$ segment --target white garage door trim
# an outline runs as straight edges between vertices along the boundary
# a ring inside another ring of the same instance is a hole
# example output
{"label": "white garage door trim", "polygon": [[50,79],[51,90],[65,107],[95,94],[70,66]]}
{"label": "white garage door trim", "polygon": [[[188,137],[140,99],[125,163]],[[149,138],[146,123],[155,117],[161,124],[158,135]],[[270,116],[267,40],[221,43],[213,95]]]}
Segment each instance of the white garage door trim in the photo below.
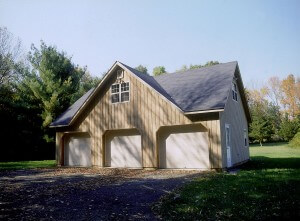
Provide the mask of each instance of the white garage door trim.
{"label": "white garage door trim", "polygon": [[68,138],[65,143],[64,161],[64,165],[67,166],[78,166],[87,167],[92,166],[91,157],[91,144],[90,139],[89,137],[77,136],[75,135]]}
{"label": "white garage door trim", "polygon": [[209,158],[208,132],[188,132],[186,133],[172,133],[166,138],[165,143],[165,150],[165,162],[161,162],[161,168],[187,169],[207,169],[210,167]]}
{"label": "white garage door trim", "polygon": [[141,135],[130,135],[126,136],[115,136],[108,141],[106,147],[106,166],[112,167],[133,168],[141,168],[142,166],[142,152],[141,139]]}

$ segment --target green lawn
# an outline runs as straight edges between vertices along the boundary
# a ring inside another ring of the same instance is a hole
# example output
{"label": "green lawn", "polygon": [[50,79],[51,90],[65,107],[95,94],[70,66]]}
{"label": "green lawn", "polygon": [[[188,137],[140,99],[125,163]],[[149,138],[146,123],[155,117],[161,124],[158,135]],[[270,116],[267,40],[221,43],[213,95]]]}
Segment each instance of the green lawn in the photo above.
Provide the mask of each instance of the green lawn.
{"label": "green lawn", "polygon": [[252,145],[250,149],[251,158],[252,157],[256,157],[261,156],[273,158],[299,158],[300,156],[300,149],[298,148],[287,148],[288,143],[272,143],[268,144],[264,144],[263,148],[258,145]]}
{"label": "green lawn", "polygon": [[254,146],[250,148],[251,160],[237,175],[225,173],[216,173],[197,179],[176,192],[165,197],[159,205],[154,206],[154,211],[161,215],[164,220],[286,220],[299,220],[300,216],[300,149],[289,148],[284,144],[270,144],[263,147]]}
{"label": "green lawn", "polygon": [[42,161],[26,161],[8,162],[0,162],[0,170],[8,170],[21,169],[25,169],[40,168],[55,167],[56,165],[56,161],[54,160],[44,160]]}

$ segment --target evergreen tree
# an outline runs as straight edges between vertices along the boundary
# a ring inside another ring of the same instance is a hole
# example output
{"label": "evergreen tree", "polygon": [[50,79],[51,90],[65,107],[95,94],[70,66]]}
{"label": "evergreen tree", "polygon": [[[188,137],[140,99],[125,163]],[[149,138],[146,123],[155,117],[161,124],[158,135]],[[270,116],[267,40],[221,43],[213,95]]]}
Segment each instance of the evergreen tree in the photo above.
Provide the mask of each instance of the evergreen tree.
{"label": "evergreen tree", "polygon": [[286,116],[283,120],[280,126],[279,134],[284,140],[285,141],[290,141],[295,135],[298,131],[299,127],[299,121],[300,120],[296,119],[291,120]]}
{"label": "evergreen tree", "polygon": [[[78,96],[78,92],[80,88],[80,80],[85,74],[87,68],[81,68],[73,64],[70,57],[67,56],[65,52],[60,52],[53,46],[48,46],[42,41],[39,49],[32,45],[31,51],[29,55],[29,60],[33,68],[31,74],[27,76],[24,82],[31,91],[35,99],[39,101],[42,111],[41,116],[43,120],[42,127],[47,128],[52,121],[60,114],[69,107],[74,100],[74,96]],[[46,133],[45,138],[48,141],[52,141],[54,137],[49,137]]]}
{"label": "evergreen tree", "polygon": [[92,88],[96,88],[96,86],[100,83],[101,79],[102,78],[97,77],[93,77],[87,70],[80,80],[79,86],[79,90],[76,93],[72,95],[72,98],[70,102],[72,104],[76,101],[88,91]]}
{"label": "evergreen tree", "polygon": [[272,134],[272,129],[269,120],[264,116],[258,115],[254,115],[256,116],[253,116],[252,122],[250,125],[250,131],[249,136],[255,140],[257,140],[260,144],[262,147],[262,143],[266,138],[266,140],[270,139]]}

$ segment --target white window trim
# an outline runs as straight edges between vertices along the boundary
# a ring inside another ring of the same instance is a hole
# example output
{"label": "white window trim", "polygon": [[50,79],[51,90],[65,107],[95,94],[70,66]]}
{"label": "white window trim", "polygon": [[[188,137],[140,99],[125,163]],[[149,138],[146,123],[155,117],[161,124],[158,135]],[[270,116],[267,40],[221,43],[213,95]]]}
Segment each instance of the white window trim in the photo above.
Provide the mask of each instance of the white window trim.
{"label": "white window trim", "polygon": [[[130,93],[131,89],[130,91],[131,86],[129,81],[125,82],[123,82],[112,84],[110,88],[110,93],[111,91],[110,97],[110,99],[113,94],[118,94],[119,96],[119,102],[112,103],[111,98],[110,100],[111,104],[116,105],[114,104],[126,103],[130,102]],[[121,88],[121,84],[123,83],[128,83],[129,85],[129,90],[127,91],[123,91],[123,93],[127,92],[129,93],[129,97],[128,101],[121,101],[121,93],[122,95]],[[111,88],[112,88],[113,85],[119,85],[119,92],[113,93],[112,92]]]}
{"label": "white window trim", "polygon": [[[232,100],[235,100],[233,101],[238,102],[238,88],[236,82],[232,82],[232,87],[231,94]],[[233,91],[236,95],[236,101],[233,97],[232,93]],[[236,91],[235,89],[236,87]]]}
{"label": "white window trim", "polygon": [[[110,88],[110,100],[111,104],[115,104],[120,103],[120,98],[119,92],[120,94],[120,84],[118,83],[114,83],[116,84],[112,84]],[[112,95],[114,95],[117,94],[119,95],[118,98],[119,96],[119,101],[117,102],[112,102]],[[112,92],[112,87],[116,85],[118,85],[119,89],[119,91],[117,92]]]}
{"label": "white window trim", "polygon": [[[125,103],[130,102],[130,93],[131,89],[130,91],[131,86],[129,81],[125,82],[120,83],[120,97],[119,97],[120,99],[120,103]],[[121,95],[122,93],[121,88],[121,84],[123,83],[128,83],[129,87],[129,90],[127,91],[123,91],[123,93],[128,92],[129,93],[129,97],[128,101],[121,101]]]}

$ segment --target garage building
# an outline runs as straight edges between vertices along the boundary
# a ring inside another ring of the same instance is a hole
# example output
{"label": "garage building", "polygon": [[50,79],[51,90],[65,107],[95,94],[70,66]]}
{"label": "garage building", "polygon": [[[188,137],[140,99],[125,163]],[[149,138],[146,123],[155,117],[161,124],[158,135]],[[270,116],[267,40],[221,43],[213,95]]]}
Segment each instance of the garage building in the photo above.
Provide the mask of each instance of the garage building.
{"label": "garage building", "polygon": [[67,166],[81,166],[86,167],[93,166],[117,168],[159,168],[182,169],[219,169],[228,168],[249,161],[248,125],[251,120],[240,73],[237,62],[232,62],[196,69],[162,75],[154,77],[140,72],[120,62],[115,62],[96,88],[90,90],[56,119],[50,126],[56,130],[56,159],[58,165]]}

